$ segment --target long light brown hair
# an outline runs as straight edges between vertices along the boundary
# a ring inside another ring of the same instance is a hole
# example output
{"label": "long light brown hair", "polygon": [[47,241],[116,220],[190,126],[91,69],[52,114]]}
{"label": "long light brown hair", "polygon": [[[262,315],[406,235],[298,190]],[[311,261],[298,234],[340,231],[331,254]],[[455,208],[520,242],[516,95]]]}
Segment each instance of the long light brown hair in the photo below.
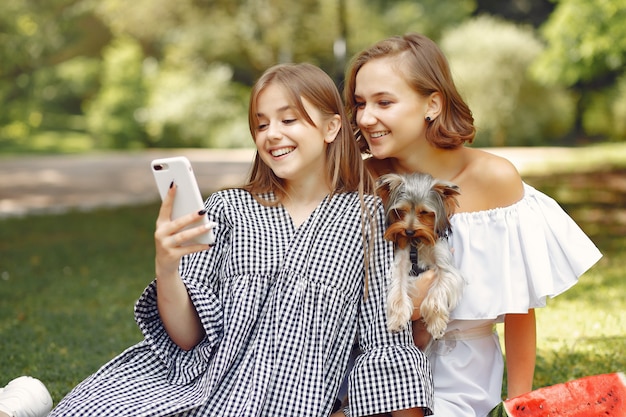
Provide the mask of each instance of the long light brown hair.
{"label": "long light brown hair", "polygon": [[[306,111],[302,101],[303,97],[325,116],[340,115],[341,126],[335,140],[327,145],[325,158],[328,169],[328,176],[327,180],[330,185],[332,194],[344,192],[358,191],[362,193],[374,193],[374,182],[364,167],[360,150],[357,144],[339,92],[332,79],[320,68],[307,63],[281,64],[272,67],[265,71],[252,88],[249,106],[249,128],[253,138],[256,136],[258,124],[258,96],[270,85],[277,85],[283,88],[290,104],[299,115],[310,124],[316,126]],[[287,195],[283,180],[274,174],[257,153],[247,183],[243,187],[258,199],[260,195],[272,192],[278,204]]]}
{"label": "long light brown hair", "polygon": [[476,132],[471,111],[457,90],[452,77],[447,59],[435,42],[422,34],[410,33],[403,36],[395,36],[382,40],[362,51],[353,58],[347,72],[344,90],[346,109],[362,152],[370,154],[368,145],[360,133],[356,121],[356,107],[355,94],[357,73],[369,61],[382,58],[393,58],[392,66],[419,95],[427,97],[436,92],[442,95],[442,113],[427,125],[425,136],[430,143],[439,148],[454,149],[466,143],[472,143]]}

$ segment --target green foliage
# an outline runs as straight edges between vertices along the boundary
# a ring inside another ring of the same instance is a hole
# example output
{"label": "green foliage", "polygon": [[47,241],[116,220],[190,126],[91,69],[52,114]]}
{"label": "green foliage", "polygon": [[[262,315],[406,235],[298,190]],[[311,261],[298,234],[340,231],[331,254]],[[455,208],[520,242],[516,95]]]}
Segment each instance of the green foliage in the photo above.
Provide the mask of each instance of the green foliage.
{"label": "green foliage", "polygon": [[623,24],[626,18],[626,0],[597,0],[592,2],[585,0],[559,0],[555,10],[542,30],[548,46],[536,63],[534,70],[537,77],[548,82],[569,86],[588,83],[601,82],[603,77],[612,77],[623,73],[626,63],[626,25]]}
{"label": "green foliage", "polygon": [[583,125],[588,135],[606,137],[615,141],[626,139],[626,72],[619,77],[615,85],[589,94],[588,97],[588,103],[583,114]]}
{"label": "green foliage", "polygon": [[72,124],[64,119],[64,114],[75,114],[76,109],[80,109],[81,96],[69,97],[62,91],[65,87],[56,70],[56,66],[78,55],[88,55],[106,40],[106,30],[92,20],[90,15],[82,5],[83,0],[51,0],[43,3],[31,0],[7,0],[0,3],[0,63],[0,101],[2,108],[0,115],[0,149],[27,147],[33,135],[43,129],[56,129],[60,125]]}
{"label": "green foliage", "polygon": [[[235,86],[231,83],[232,71],[228,66],[215,64],[210,67],[192,63],[185,68],[164,68],[147,77],[149,81],[150,96],[147,105],[140,113],[139,120],[145,125],[153,146],[166,147],[170,146],[205,147],[228,147],[250,145],[250,140],[247,125],[247,102],[241,95],[237,95]],[[223,138],[228,138],[229,142],[219,142]]]}
{"label": "green foliage", "polygon": [[147,90],[143,76],[143,54],[140,46],[133,38],[117,38],[104,50],[104,64],[100,89],[93,102],[88,105],[87,110],[88,129],[101,143],[100,147],[125,148],[135,148],[145,144],[146,140],[144,130],[135,116],[137,111],[147,102]]}
{"label": "green foliage", "polygon": [[[412,31],[421,32],[437,41],[452,29],[466,30],[471,42],[458,35],[454,43],[460,57],[473,65],[459,63],[460,73],[469,75],[464,81],[480,123],[479,144],[533,144],[561,137],[574,120],[576,128],[584,122],[590,134],[624,139],[623,97],[610,90],[622,74],[626,55],[625,0],[561,0],[543,30],[546,46],[540,49],[531,28],[518,29],[518,36],[506,35],[508,29],[485,20],[461,25],[478,10],[500,12],[520,18],[526,9],[530,21],[542,20],[550,8],[542,1],[513,5],[473,0],[270,0],[262,3],[256,0],[138,0],[130,2],[121,0],[7,0],[0,3],[0,63],[0,151],[35,148],[35,138],[49,132],[91,135],[91,147],[129,148],[156,146],[239,146],[250,143],[245,121],[245,104],[250,84],[269,66],[285,61],[310,62],[320,66],[341,83],[346,62],[354,53],[380,39]],[[491,58],[497,59],[489,69],[493,82],[488,84],[485,73],[478,71]],[[575,96],[543,84],[576,87]],[[604,95],[587,98],[586,91],[598,90]],[[571,95],[582,100],[574,113]],[[488,97],[472,86],[488,87]],[[532,64],[534,80],[525,71]],[[510,50],[498,39],[503,34]],[[600,109],[610,111],[600,118]],[[588,115],[579,110],[589,107]],[[202,96],[211,90],[211,97]]]}
{"label": "green foliage", "polygon": [[482,16],[470,20],[446,33],[440,45],[448,57],[457,85],[473,111],[478,131],[475,142],[479,146],[504,146],[537,145],[555,139],[567,132],[572,123],[573,111],[573,101],[564,91],[555,87],[545,87],[533,80],[528,73],[529,66],[542,50],[542,46],[528,27],[521,27],[489,16]]}

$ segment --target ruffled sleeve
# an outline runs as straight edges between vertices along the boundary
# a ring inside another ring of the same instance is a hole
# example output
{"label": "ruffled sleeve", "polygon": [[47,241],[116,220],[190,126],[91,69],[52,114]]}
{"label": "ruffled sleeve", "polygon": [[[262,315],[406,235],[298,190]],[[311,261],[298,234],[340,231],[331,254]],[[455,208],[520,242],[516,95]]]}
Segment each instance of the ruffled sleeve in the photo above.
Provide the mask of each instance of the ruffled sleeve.
{"label": "ruffled sleeve", "polygon": [[576,283],[579,277],[599,260],[602,255],[593,243],[556,201],[524,183],[525,194],[522,200],[512,206],[473,213],[458,213],[452,217],[452,229],[451,244],[453,248],[455,261],[466,281],[466,285],[461,302],[453,312],[451,319],[494,319],[508,313],[524,313],[532,308],[545,307],[547,297],[554,297],[564,292]]}
{"label": "ruffled sleeve", "polygon": [[223,330],[223,309],[217,294],[218,276],[223,254],[228,246],[228,228],[225,219],[220,217],[220,208],[221,200],[216,193],[207,200],[206,206],[211,220],[219,223],[214,231],[216,235],[216,244],[211,249],[184,257],[179,268],[181,276],[193,304],[199,315],[206,334],[202,341],[192,349],[188,351],[182,349],[171,340],[162,323],[157,307],[156,279],[148,286],[135,305],[135,318],[147,344],[168,370],[168,381],[174,384],[184,385],[190,383],[206,371],[211,357],[222,336]]}
{"label": "ruffled sleeve", "polygon": [[409,323],[404,330],[397,333],[388,332],[386,326],[386,290],[391,271],[392,246],[383,240],[384,222],[381,208],[376,218],[380,221],[376,225],[377,237],[373,239],[374,247],[371,257],[367,296],[362,303],[358,334],[360,348],[362,353],[357,358],[350,374],[348,387],[349,409],[351,417],[381,414],[409,408],[423,408],[426,415],[432,415],[433,403],[433,386],[431,370],[425,355],[414,345]]}
{"label": "ruffled sleeve", "polygon": [[192,349],[188,351],[183,350],[170,339],[158,314],[156,298],[156,285],[154,281],[144,292],[135,306],[135,313],[137,322],[144,336],[146,342],[168,370],[168,381],[174,384],[185,385],[190,383],[207,370],[210,357],[221,337],[222,319],[221,305],[215,296],[202,290],[192,283],[185,282],[192,301],[201,315],[202,321],[206,334],[202,341]]}

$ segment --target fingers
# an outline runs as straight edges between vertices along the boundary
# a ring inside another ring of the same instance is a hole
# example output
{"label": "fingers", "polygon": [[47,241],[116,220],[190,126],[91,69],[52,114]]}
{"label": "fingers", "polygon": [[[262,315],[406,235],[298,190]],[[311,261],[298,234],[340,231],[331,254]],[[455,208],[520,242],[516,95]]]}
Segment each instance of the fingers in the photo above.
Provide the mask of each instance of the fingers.
{"label": "fingers", "polygon": [[[165,245],[171,248],[192,246],[198,242],[196,238],[207,233],[211,229],[213,228],[218,224],[213,222],[203,223],[194,227],[181,229],[175,226],[180,222],[176,221],[172,221],[171,223],[175,232],[165,237],[164,242]],[[189,224],[185,221],[180,223],[182,227],[186,227],[202,218],[204,212],[198,212],[200,213],[190,215],[191,219]],[[213,245],[198,244],[201,248],[200,250],[206,249],[207,247]]]}
{"label": "fingers", "polygon": [[163,199],[156,222],[155,238],[162,246],[177,247],[182,246],[197,237],[216,225],[215,223],[211,223],[206,226],[201,225],[195,228],[190,227],[206,215],[206,210],[201,210],[196,213],[191,213],[176,219],[171,218],[175,198],[177,190],[176,184],[172,181],[168,191]]}
{"label": "fingers", "polygon": [[193,239],[208,231],[208,229],[216,226],[216,223],[211,222],[186,229],[183,228],[202,219],[206,215],[204,211],[187,215],[173,221],[161,221],[157,222],[157,227],[154,234],[156,255],[155,259],[156,273],[156,277],[176,277],[178,266],[182,257],[189,254],[209,249],[211,245],[196,243]]}
{"label": "fingers", "polygon": [[[173,248],[190,246],[194,244],[194,239],[204,234],[217,225],[215,222],[202,222],[203,217],[206,216],[206,211],[202,210],[196,213],[191,213],[174,220],[164,221],[160,216],[157,222],[157,226],[155,232],[155,239],[157,246],[161,246],[165,248]],[[201,245],[199,250],[206,249],[208,245]]]}

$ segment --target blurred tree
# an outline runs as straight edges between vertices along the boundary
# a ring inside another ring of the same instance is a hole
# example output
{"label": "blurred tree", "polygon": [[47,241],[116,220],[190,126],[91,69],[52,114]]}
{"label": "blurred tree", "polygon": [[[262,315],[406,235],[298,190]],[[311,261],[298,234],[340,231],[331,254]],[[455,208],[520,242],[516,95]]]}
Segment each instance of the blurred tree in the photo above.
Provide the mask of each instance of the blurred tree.
{"label": "blurred tree", "polygon": [[546,21],[554,9],[555,5],[553,0],[512,0],[508,1],[494,0],[476,0],[477,4],[475,15],[478,16],[486,13],[513,22],[526,24],[530,24],[534,27],[538,27]]}
{"label": "blurred tree", "polygon": [[0,102],[2,106],[0,113],[0,140],[27,141],[32,132],[42,128],[48,128],[67,122],[58,119],[59,109],[68,105],[68,99],[72,104],[63,111],[74,115],[80,114],[80,97],[76,100],[70,99],[60,84],[63,77],[56,73],[56,66],[77,56],[97,56],[100,49],[110,38],[108,31],[84,6],[83,0],[51,0],[44,2],[32,0],[5,0],[0,3],[0,93]]}
{"label": "blurred tree", "polygon": [[[537,26],[554,5],[551,0],[513,0],[509,3],[490,0],[210,0],[48,0],[6,0],[0,3],[0,96],[0,145],[3,138],[26,141],[33,131],[47,129],[88,129],[97,133],[103,144],[118,146],[236,146],[249,143],[245,114],[249,86],[268,66],[284,61],[306,61],[320,66],[341,83],[345,62],[356,52],[382,38],[412,31],[423,33],[439,42],[450,28],[460,27],[467,18],[487,12]],[[625,0],[598,0],[592,4],[583,0],[560,0],[543,30],[548,48],[533,73],[539,82],[531,81],[525,72],[532,57],[539,53],[531,28],[517,30],[518,35],[502,35],[515,49],[498,46],[497,37],[508,31],[489,24],[466,29],[474,40],[461,39],[448,55],[463,68],[463,60],[480,69],[488,52],[505,71],[492,67],[493,83],[468,65],[466,84],[469,97],[473,85],[484,85],[491,93],[472,96],[474,112],[481,121],[481,134],[488,143],[533,143],[540,138],[558,135],[571,118],[569,99],[559,87],[571,87],[583,97],[579,104],[587,111],[576,119],[589,132],[606,135],[608,122],[615,137],[624,107],[624,87],[614,88],[623,67],[625,34],[620,28]],[[512,129],[512,111],[524,127]],[[488,118],[489,110],[502,111],[502,117]],[[116,68],[115,60],[122,60],[128,68]],[[554,106],[561,103],[561,114],[554,114]],[[597,117],[607,110],[610,117]],[[593,97],[585,91],[596,89]],[[495,88],[507,88],[505,94]]]}
{"label": "blurred tree", "polygon": [[147,90],[143,75],[143,53],[139,45],[134,39],[127,37],[121,37],[115,39],[104,51],[104,66],[102,74],[100,90],[95,98],[87,107],[87,113],[88,129],[103,147],[122,148],[135,148],[145,146],[147,142],[147,136],[136,115],[138,110],[145,105],[147,98]]}
{"label": "blurred tree", "polygon": [[[237,86],[250,86],[263,70],[274,64],[287,61],[310,62],[320,66],[331,74],[343,73],[343,67],[337,68],[333,48],[338,37],[347,36],[347,44],[361,48],[390,34],[403,33],[410,30],[438,34],[441,27],[460,22],[473,11],[474,0],[453,1],[427,0],[420,3],[411,0],[384,2],[373,0],[345,0],[344,22],[337,0],[305,0],[295,3],[289,0],[270,0],[263,2],[256,0],[183,0],[176,2],[161,0],[139,0],[132,2],[117,0],[101,0],[96,7],[96,12],[116,36],[129,36],[139,41],[146,55],[155,59],[156,76],[149,84],[149,104],[138,113],[147,126],[151,144],[160,146],[225,144],[217,136],[223,129],[231,133],[230,143],[250,143],[244,129],[246,101]],[[211,126],[211,132],[200,134],[201,125]],[[245,132],[244,139],[232,136]],[[212,97],[202,96],[210,89]],[[242,110],[243,114],[236,118],[235,113]],[[234,88],[235,92],[227,93],[228,88]],[[240,121],[229,124],[228,119]]]}
{"label": "blurred tree", "polygon": [[[556,85],[562,85],[570,88],[578,94],[577,110],[574,127],[570,136],[571,141],[585,136],[584,114],[592,104],[592,97],[597,95],[597,91],[615,88],[618,78],[625,75],[626,51],[626,0],[598,0],[591,2],[584,0],[558,0],[556,9],[542,29],[542,33],[547,43],[547,48],[537,61],[532,71],[539,80]],[[608,121],[607,129],[616,121],[612,116]],[[609,109],[613,106],[609,105],[604,108]]]}
{"label": "blurred tree", "polygon": [[179,67],[171,63],[159,63],[155,60],[149,60],[146,77],[148,81],[149,97],[146,106],[137,112],[139,121],[144,124],[150,137],[150,146],[167,147],[231,147],[250,146],[251,142],[247,128],[247,101],[236,84],[232,83],[232,69],[226,65],[217,63],[209,66],[196,62],[194,66]]}
{"label": "blurred tree", "polygon": [[440,44],[449,59],[453,74],[461,92],[465,96],[474,114],[477,127],[476,146],[509,146],[536,145],[560,137],[571,125],[573,109],[571,99],[562,89],[542,86],[529,76],[528,69],[543,47],[530,27],[524,27],[485,15],[470,20],[446,33]]}

